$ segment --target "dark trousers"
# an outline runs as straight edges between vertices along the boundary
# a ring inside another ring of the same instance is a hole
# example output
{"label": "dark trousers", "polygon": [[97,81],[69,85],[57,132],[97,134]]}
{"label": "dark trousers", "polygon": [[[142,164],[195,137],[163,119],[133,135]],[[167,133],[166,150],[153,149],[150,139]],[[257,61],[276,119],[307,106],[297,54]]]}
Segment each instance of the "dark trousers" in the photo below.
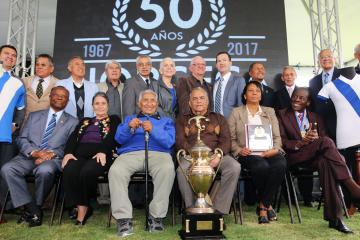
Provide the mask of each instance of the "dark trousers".
{"label": "dark trousers", "polygon": [[250,170],[252,176],[252,180],[257,191],[259,201],[263,203],[265,207],[269,207],[273,201],[275,193],[279,188],[284,178],[286,170],[286,159],[282,155],[278,154],[270,158],[263,158],[259,156],[255,156],[240,157],[239,160],[242,165],[245,168]]}
{"label": "dark trousers", "polygon": [[96,197],[97,187],[97,177],[103,175],[105,171],[109,169],[111,159],[107,159],[107,163],[104,167],[99,163],[97,163],[96,159],[91,159],[95,154],[99,152],[98,144],[87,143],[83,143],[78,146],[75,154],[74,155],[78,160],[70,160],[65,167],[63,171],[63,183],[65,194],[66,200],[66,204],[69,208],[77,205],[81,205],[88,206],[90,198]]}
{"label": "dark trousers", "polygon": [[[17,147],[15,143],[0,142],[0,169],[1,169],[3,165],[12,159],[16,154],[18,150],[17,151]],[[7,186],[5,182],[2,178],[1,173],[0,175],[0,202],[2,205],[3,197],[1,197],[1,196],[5,196],[7,190]]]}
{"label": "dark trousers", "polygon": [[337,149],[333,141],[328,137],[322,137],[294,152],[289,152],[288,155],[289,164],[293,165],[297,164],[304,165],[317,169],[319,173],[320,181],[323,190],[324,202],[324,220],[333,220],[337,218],[341,219],[343,215],[341,204],[341,197],[338,188],[338,184],[342,181],[351,178],[351,176],[344,159]]}

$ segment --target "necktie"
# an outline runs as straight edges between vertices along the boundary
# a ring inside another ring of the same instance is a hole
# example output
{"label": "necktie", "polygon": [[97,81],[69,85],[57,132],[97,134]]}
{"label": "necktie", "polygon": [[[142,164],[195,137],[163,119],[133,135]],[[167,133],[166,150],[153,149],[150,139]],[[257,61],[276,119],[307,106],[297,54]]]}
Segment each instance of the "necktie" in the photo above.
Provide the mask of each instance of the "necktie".
{"label": "necktie", "polygon": [[304,115],[303,117],[303,113],[299,113],[298,116],[299,122],[302,123],[303,119]]}
{"label": "necktie", "polygon": [[43,89],[42,82],[44,82],[44,79],[39,79],[38,84],[36,90],[36,94],[39,99],[40,99],[43,94]]}
{"label": "necktie", "polygon": [[56,114],[53,114],[51,119],[48,124],[44,134],[42,140],[40,147],[41,150],[46,149],[48,144],[49,139],[51,136],[51,135],[55,128],[56,124]]}
{"label": "necktie", "polygon": [[324,85],[328,83],[330,81],[329,77],[329,73],[325,73],[324,76],[324,80],[323,78],[324,84]]}
{"label": "necktie", "polygon": [[222,84],[223,79],[221,77],[219,81],[218,79],[218,85],[217,90],[215,96],[215,109],[214,109],[216,113],[221,113],[221,106]]}
{"label": "necktie", "polygon": [[150,88],[150,84],[149,79],[145,79],[146,84],[148,89]]}

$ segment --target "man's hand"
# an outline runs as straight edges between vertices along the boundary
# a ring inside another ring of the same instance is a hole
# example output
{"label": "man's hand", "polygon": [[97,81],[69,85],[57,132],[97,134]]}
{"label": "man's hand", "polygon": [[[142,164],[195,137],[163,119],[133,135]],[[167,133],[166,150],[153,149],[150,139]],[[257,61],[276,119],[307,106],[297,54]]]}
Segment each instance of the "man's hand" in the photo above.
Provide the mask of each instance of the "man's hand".
{"label": "man's hand", "polygon": [[221,159],[219,155],[217,153],[214,158],[211,160],[210,165],[213,169],[214,168],[218,167],[219,164]]}
{"label": "man's hand", "polygon": [[238,154],[240,156],[245,157],[251,154],[253,152],[248,148],[244,147],[243,149],[242,147]]}
{"label": "man's hand", "polygon": [[260,156],[264,158],[269,158],[278,154],[279,152],[279,150],[274,148],[272,149],[270,149],[266,151],[262,152]]}
{"label": "man's hand", "polygon": [[77,160],[77,158],[72,154],[66,154],[63,159],[62,162],[62,168],[64,168],[70,159],[71,160]]}
{"label": "man's hand", "polygon": [[143,122],[142,125],[143,128],[145,132],[147,132],[151,133],[152,129],[152,125],[150,121],[148,120],[147,120]]}
{"label": "man's hand", "polygon": [[99,163],[103,166],[105,166],[106,162],[106,154],[102,153],[98,153],[91,158],[96,159],[97,163]]}
{"label": "man's hand", "polygon": [[303,138],[304,141],[308,143],[312,142],[317,139],[319,138],[317,131],[318,130],[311,130],[307,131],[307,132]]}
{"label": "man's hand", "polygon": [[40,158],[41,159],[48,160],[52,159],[55,155],[56,154],[51,151],[43,150],[37,150],[39,151],[34,151],[32,152],[31,157],[32,157],[36,159]]}
{"label": "man's hand", "polygon": [[140,119],[136,118],[132,119],[129,123],[128,126],[133,129],[136,129],[142,126],[142,121]]}

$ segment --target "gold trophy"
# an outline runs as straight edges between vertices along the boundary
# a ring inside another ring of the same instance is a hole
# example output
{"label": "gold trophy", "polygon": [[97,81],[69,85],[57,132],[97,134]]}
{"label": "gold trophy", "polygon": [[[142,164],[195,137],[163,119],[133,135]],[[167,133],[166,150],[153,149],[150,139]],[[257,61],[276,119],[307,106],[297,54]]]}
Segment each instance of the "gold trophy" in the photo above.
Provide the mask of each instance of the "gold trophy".
{"label": "gold trophy", "polygon": [[[214,180],[220,165],[223,157],[223,153],[221,149],[217,148],[215,149],[213,154],[210,157],[211,150],[200,138],[200,133],[205,129],[205,125],[201,125],[201,120],[209,121],[206,117],[202,116],[196,116],[188,120],[189,125],[194,119],[198,131],[196,144],[192,147],[190,151],[190,155],[186,155],[186,151],[183,149],[179,150],[177,154],[177,159],[180,168],[182,172],[191,186],[197,198],[194,204],[194,206],[186,209],[187,213],[201,214],[202,213],[214,213],[215,211],[207,201],[206,198],[208,192]],[[216,156],[220,156],[220,162],[215,173],[214,169],[210,165],[210,163]],[[181,166],[180,159],[184,159],[190,162],[192,164],[188,170],[184,170]]]}

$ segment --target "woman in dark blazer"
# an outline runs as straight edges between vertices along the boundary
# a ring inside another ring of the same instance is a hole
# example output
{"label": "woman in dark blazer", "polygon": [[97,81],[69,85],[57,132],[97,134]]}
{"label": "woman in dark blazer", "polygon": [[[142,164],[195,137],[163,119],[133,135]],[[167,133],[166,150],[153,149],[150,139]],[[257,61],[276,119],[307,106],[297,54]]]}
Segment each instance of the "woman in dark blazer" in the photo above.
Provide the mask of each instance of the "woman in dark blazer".
{"label": "woman in dark blazer", "polygon": [[[272,220],[276,220],[277,218],[271,204],[275,194],[284,178],[286,169],[286,160],[283,156],[284,152],[281,147],[282,146],[278,122],[273,108],[265,107],[260,105],[262,93],[262,88],[260,82],[252,81],[246,84],[242,96],[242,100],[244,105],[233,109],[231,114],[228,119],[231,135],[233,156],[238,157],[241,164],[251,172],[254,185],[256,187],[259,200],[259,204],[257,210],[259,224],[267,223]],[[273,148],[256,154],[255,156],[253,151],[246,147],[246,137],[245,124],[254,125],[271,125],[273,144]]]}
{"label": "woman in dark blazer", "polygon": [[89,204],[89,198],[96,197],[97,183],[97,177],[103,175],[109,168],[112,162],[113,151],[117,145],[113,138],[120,120],[116,115],[108,116],[109,100],[105,93],[99,92],[93,96],[92,102],[93,108],[96,116],[92,118],[86,118],[82,119],[68,140],[65,150],[64,158],[62,162],[63,172],[63,182],[67,206],[77,208],[77,216],[76,225],[84,225],[86,221],[92,214],[92,210]]}
{"label": "woman in dark blazer", "polygon": [[176,79],[175,75],[176,71],[174,62],[171,58],[167,57],[160,62],[160,66],[159,70],[161,77],[158,82],[159,87],[157,92],[158,96],[158,100],[159,108],[163,111],[159,114],[172,118],[175,122],[175,118],[177,114],[178,107],[175,86],[176,88]]}

